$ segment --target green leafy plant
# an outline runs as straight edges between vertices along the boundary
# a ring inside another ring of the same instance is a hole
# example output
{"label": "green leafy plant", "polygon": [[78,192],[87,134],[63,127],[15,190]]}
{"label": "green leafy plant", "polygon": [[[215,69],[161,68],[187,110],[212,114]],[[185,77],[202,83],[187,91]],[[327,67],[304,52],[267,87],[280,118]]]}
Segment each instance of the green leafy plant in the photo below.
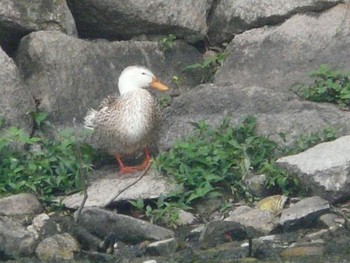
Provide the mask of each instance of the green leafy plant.
{"label": "green leafy plant", "polygon": [[300,84],[296,84],[292,86],[292,89],[301,97],[307,100],[318,102],[328,102],[336,104],[343,108],[349,109],[350,103],[350,79],[349,74],[344,73],[339,71],[331,70],[327,65],[323,64],[318,70],[311,73],[310,77],[314,79],[313,83],[311,85],[307,86]]}
{"label": "green leafy plant", "polygon": [[[238,198],[252,199],[251,194],[247,191],[244,181],[245,176],[250,172],[258,174],[265,174],[267,179],[264,185],[273,193],[281,193],[288,195],[305,194],[307,190],[301,186],[297,177],[289,174],[284,170],[276,165],[275,160],[282,155],[294,154],[321,142],[335,139],[335,132],[330,128],[326,128],[318,132],[303,136],[298,139],[293,147],[281,147],[266,137],[256,134],[256,119],[252,117],[247,117],[238,125],[234,127],[230,125],[230,118],[226,117],[218,127],[214,128],[203,121],[191,124],[195,127],[194,133],[185,139],[174,144],[170,150],[159,155],[155,161],[155,167],[170,177],[174,177],[177,182],[178,188],[168,196],[162,196],[152,203],[146,205],[140,200],[130,202],[139,211],[143,210],[147,218],[152,222],[161,223],[174,227],[178,218],[178,208],[188,209],[197,201],[220,196],[225,192],[231,192]],[[227,209],[233,204],[224,201],[220,211]]]}
{"label": "green leafy plant", "polygon": [[[23,192],[32,192],[38,195],[42,200],[47,201],[51,200],[54,195],[63,194],[79,189],[81,185],[80,178],[80,173],[90,171],[92,168],[91,161],[93,152],[90,146],[77,141],[77,137],[72,130],[64,130],[58,134],[55,139],[46,138],[41,132],[36,136],[30,136],[22,130],[14,127],[3,130],[0,139],[0,195],[12,194]],[[42,126],[46,118],[47,114],[36,114],[34,119],[39,128]],[[25,144],[29,150],[20,149],[16,149],[11,145],[14,143]],[[80,150],[81,156],[77,155]]]}
{"label": "green leafy plant", "polygon": [[[277,147],[276,143],[263,136],[255,134],[256,122],[254,117],[248,117],[239,125],[233,128],[230,124],[229,118],[225,118],[222,124],[216,129],[212,128],[203,121],[193,124],[195,128],[194,134],[184,141],[176,143],[169,151],[158,156],[157,161],[160,170],[166,174],[174,176],[177,182],[185,189],[179,196],[187,206],[195,201],[206,197],[219,196],[222,189],[234,189],[236,195],[243,197],[248,196],[243,180],[245,176],[250,170],[260,172],[265,166],[266,162],[274,159]],[[287,180],[294,181],[287,176]]]}
{"label": "green leafy plant", "polygon": [[166,36],[159,39],[158,42],[161,48],[165,51],[170,49],[173,48],[176,38],[176,36],[174,34],[170,34]]}
{"label": "green leafy plant", "polygon": [[215,73],[219,68],[227,57],[227,53],[223,51],[218,51],[220,52],[211,52],[210,55],[206,56],[203,61],[202,63],[197,63],[186,66],[184,70],[187,71],[200,70],[202,74],[201,84],[202,83],[208,83],[213,81]]}

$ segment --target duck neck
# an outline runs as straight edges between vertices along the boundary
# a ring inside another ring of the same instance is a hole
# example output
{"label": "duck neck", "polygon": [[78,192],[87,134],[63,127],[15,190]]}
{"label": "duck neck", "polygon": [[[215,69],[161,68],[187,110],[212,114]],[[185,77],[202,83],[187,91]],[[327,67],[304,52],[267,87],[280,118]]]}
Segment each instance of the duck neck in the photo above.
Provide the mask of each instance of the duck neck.
{"label": "duck neck", "polygon": [[126,94],[126,93],[138,90],[139,88],[134,82],[134,81],[129,79],[127,80],[123,78],[120,78],[118,82],[118,86],[120,94],[121,95]]}

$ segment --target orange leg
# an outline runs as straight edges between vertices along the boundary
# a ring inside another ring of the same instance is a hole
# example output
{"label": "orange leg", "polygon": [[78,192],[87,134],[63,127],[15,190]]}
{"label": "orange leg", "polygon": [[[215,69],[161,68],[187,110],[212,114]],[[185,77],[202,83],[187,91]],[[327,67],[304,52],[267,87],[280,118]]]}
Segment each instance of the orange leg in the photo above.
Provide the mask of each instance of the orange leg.
{"label": "orange leg", "polygon": [[147,148],[145,150],[145,159],[142,164],[135,166],[126,166],[122,161],[120,153],[119,155],[118,153],[115,157],[118,163],[120,168],[119,172],[120,174],[133,173],[138,171],[145,170],[148,166],[151,160],[150,150]]}

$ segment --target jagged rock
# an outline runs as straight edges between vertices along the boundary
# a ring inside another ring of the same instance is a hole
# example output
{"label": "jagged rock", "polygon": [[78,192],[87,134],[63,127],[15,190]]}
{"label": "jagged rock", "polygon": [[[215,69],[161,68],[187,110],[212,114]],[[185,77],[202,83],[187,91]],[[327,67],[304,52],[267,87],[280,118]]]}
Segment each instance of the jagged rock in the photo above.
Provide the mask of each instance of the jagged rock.
{"label": "jagged rock", "polygon": [[240,224],[248,228],[249,226],[250,231],[254,237],[259,236],[270,234],[277,226],[277,221],[274,215],[267,211],[263,211],[259,209],[253,209],[253,208],[248,211],[236,214],[232,212],[229,217],[224,220],[227,221],[232,221]]}
{"label": "jagged rock", "polygon": [[277,164],[282,167],[286,168],[289,172],[294,173],[298,176],[302,183],[310,189],[314,195],[317,195],[331,202],[335,202],[342,199],[348,198],[350,191],[350,177],[349,173],[350,169],[350,157],[348,154],[350,150],[350,136],[344,136],[334,141],[321,143],[301,153],[295,155],[283,157],[277,160]]}
{"label": "jagged rock", "polygon": [[144,65],[151,69],[158,78],[171,87],[171,80],[175,74],[181,78],[183,85],[198,83],[200,77],[193,74],[179,74],[186,66],[202,59],[200,53],[194,48],[181,41],[177,41],[172,49],[163,52],[157,42],[139,42],[135,41],[109,42],[103,41],[91,42],[68,36],[60,32],[42,32],[33,33],[23,38],[20,44],[16,58],[21,74],[38,104],[38,108],[49,113],[49,118],[52,123],[70,125],[74,116],[80,123],[89,108],[98,106],[102,99],[107,96],[118,92],[117,84],[120,73],[127,66],[135,64]]}
{"label": "jagged rock", "polygon": [[28,113],[35,110],[35,103],[28,90],[24,85],[20,78],[19,70],[12,59],[0,48],[0,62],[1,66],[0,71],[0,117],[4,118],[5,122],[5,126],[15,126],[22,129],[26,132],[30,134],[32,130],[33,123],[31,117]]}
{"label": "jagged rock", "polygon": [[178,243],[176,239],[175,238],[171,238],[169,239],[163,240],[151,243],[146,248],[146,252],[151,255],[158,256],[165,256],[170,255],[176,252],[177,246],[178,248]]}
{"label": "jagged rock", "polygon": [[293,227],[302,226],[309,226],[313,224],[319,216],[326,213],[330,211],[330,204],[325,200],[317,196],[306,198],[302,200],[290,207],[282,211],[279,223],[284,229],[289,229]]}
{"label": "jagged rock", "polygon": [[248,236],[246,229],[242,224],[232,221],[212,221],[207,224],[201,234],[199,238],[200,243],[202,248],[207,248],[216,246],[223,243],[228,242],[232,240],[245,240]]}
{"label": "jagged rock", "polygon": [[223,0],[217,3],[208,19],[208,35],[211,41],[215,43],[221,43],[231,41],[234,35],[241,33],[249,29],[260,27],[267,25],[275,25],[282,22],[286,19],[297,13],[315,11],[320,12],[342,1],[336,0],[300,0],[296,1],[290,0],[276,0],[272,1],[250,0],[239,1]]}
{"label": "jagged rock", "polygon": [[89,232],[103,239],[111,235],[115,235],[117,239],[127,242],[140,242],[146,240],[162,240],[174,237],[174,232],[165,228],[128,216],[119,214],[99,208],[89,207],[91,208],[86,207],[82,211],[81,217],[78,219],[81,226],[86,228]]}
{"label": "jagged rock", "polygon": [[122,1],[108,1],[90,0],[82,2],[79,0],[67,0],[69,5],[75,18],[80,36],[86,38],[126,39],[142,34],[173,34],[186,39],[191,42],[203,39],[207,31],[206,20],[206,14],[209,6],[212,1],[195,1],[181,0],[177,2],[157,0],[153,2],[136,0],[128,1],[127,5]]}
{"label": "jagged rock", "polygon": [[[165,196],[176,188],[176,183],[159,174],[151,168],[147,174],[142,177],[138,182],[127,189],[117,197],[118,193],[134,182],[138,178],[139,174],[134,174],[130,177],[118,176],[115,170],[107,172],[105,171],[103,177],[92,182],[88,188],[88,197],[84,206],[94,206],[103,207],[109,205],[110,203],[125,200],[137,200],[138,198],[147,199],[157,198],[162,195]],[[61,201],[67,208],[78,208],[83,200],[83,193],[76,193],[66,197]],[[100,170],[98,173],[102,173]]]}
{"label": "jagged rock", "polygon": [[14,51],[22,37],[31,32],[41,30],[56,30],[61,31],[70,35],[77,35],[74,19],[67,5],[65,0],[60,1],[50,0],[33,0],[29,2],[25,1],[7,0],[2,0],[0,3],[0,25],[1,29],[0,34],[0,45],[7,51],[11,53]]}
{"label": "jagged rock", "polygon": [[25,227],[14,219],[4,216],[0,216],[0,255],[11,258],[11,257],[15,258],[29,256],[33,254],[37,243],[35,239],[35,235],[29,231],[25,229]]}
{"label": "jagged rock", "polygon": [[39,243],[36,249],[36,253],[40,260],[46,262],[51,261],[72,260],[74,257],[74,252],[79,252],[80,248],[78,243],[71,235],[67,233],[57,234],[53,236],[49,237],[45,239]]}
{"label": "jagged rock", "polygon": [[37,214],[41,212],[43,208],[36,196],[32,194],[27,193],[23,193],[23,194],[14,195],[0,199],[0,215],[32,215]]}
{"label": "jagged rock", "polygon": [[271,89],[289,91],[291,85],[299,82],[308,84],[312,81],[307,74],[311,71],[317,70],[321,64],[326,64],[337,69],[347,71],[350,67],[350,61],[346,58],[350,51],[350,40],[348,36],[350,32],[350,4],[340,4],[324,12],[300,14],[295,15],[278,26],[272,27],[266,27],[250,30],[236,36],[228,46],[226,51],[229,55],[215,76],[215,84],[231,83],[243,87],[247,87],[256,85]]}
{"label": "jagged rock", "polygon": [[[191,122],[197,122],[204,119],[208,124],[216,126],[221,123],[226,114],[232,115],[232,124],[235,125],[246,116],[250,115],[257,117],[257,132],[261,134],[265,135],[281,144],[291,145],[294,140],[302,135],[318,132],[325,127],[336,127],[337,132],[342,135],[350,133],[350,113],[340,110],[337,106],[326,104],[320,104],[304,101],[287,94],[258,86],[253,86],[243,87],[239,85],[218,86],[218,85],[206,84],[208,85],[201,85],[192,91],[184,93],[174,99],[172,104],[167,110],[167,118],[165,119],[167,130],[161,140],[161,144],[163,148],[169,147],[177,140],[188,136],[193,129]],[[285,134],[283,141],[280,134]]]}

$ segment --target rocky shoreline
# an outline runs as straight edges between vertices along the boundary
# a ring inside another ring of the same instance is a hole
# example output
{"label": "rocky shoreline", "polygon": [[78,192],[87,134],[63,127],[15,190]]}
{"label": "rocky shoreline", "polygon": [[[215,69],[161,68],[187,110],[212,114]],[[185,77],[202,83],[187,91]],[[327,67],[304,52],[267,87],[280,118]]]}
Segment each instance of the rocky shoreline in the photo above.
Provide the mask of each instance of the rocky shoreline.
{"label": "rocky shoreline", "polygon": [[[81,192],[55,198],[58,208],[52,213],[36,195],[28,193],[0,197],[0,262],[131,262],[135,263],[212,262],[349,262],[350,175],[349,171],[350,113],[332,104],[304,101],[290,89],[294,83],[311,83],[308,74],[324,63],[337,70],[350,71],[350,5],[348,1],[322,0],[293,1],[283,0],[270,2],[253,0],[245,1],[129,1],[127,6],[120,1],[77,0],[57,1],[34,0],[29,3],[10,0],[0,2],[0,87],[2,91],[0,112],[5,127],[16,126],[31,136],[38,132],[38,127],[29,112],[46,112],[52,126],[48,137],[69,126],[81,132],[83,117],[88,109],[96,106],[105,96],[115,93],[117,80],[122,69],[129,65],[136,64],[147,66],[172,89],[168,96],[158,98],[163,104],[164,120],[159,149],[166,152],[178,139],[187,137],[193,129],[192,123],[204,120],[215,127],[230,113],[231,121],[235,125],[246,115],[256,116],[258,132],[281,144],[290,145],[301,135],[314,133],[326,127],[334,127],[338,140],[319,144],[299,154],[283,157],[276,161],[278,165],[298,177],[303,186],[309,187],[309,196],[288,198],[282,195],[258,195],[259,202],[239,202],[228,197],[230,208],[222,212],[223,198],[204,199],[190,210],[177,210],[176,224],[169,227],[145,220],[145,215],[130,208],[129,200],[154,200],[173,191],[178,185],[152,168],[137,183],[138,174],[131,177],[117,177],[115,166],[102,165],[92,173],[87,191],[88,198],[77,220],[73,220],[84,197]],[[262,193],[265,186],[257,174],[253,177]]]}

